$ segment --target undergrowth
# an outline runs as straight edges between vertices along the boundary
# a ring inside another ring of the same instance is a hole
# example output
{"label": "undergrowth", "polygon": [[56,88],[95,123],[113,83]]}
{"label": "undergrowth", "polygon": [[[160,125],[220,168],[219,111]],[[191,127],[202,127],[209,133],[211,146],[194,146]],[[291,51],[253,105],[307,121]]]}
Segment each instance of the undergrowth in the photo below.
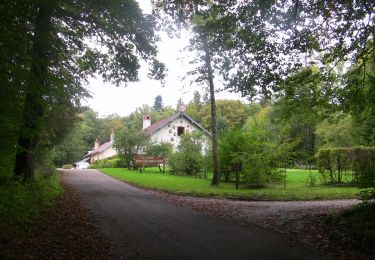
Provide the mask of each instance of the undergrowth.
{"label": "undergrowth", "polygon": [[375,247],[374,249],[375,241],[375,203],[374,202],[370,203],[362,203],[348,209],[344,211],[338,215],[332,216],[331,221],[339,225],[341,225],[350,232],[352,237],[355,244],[354,246],[363,252],[370,255],[375,256]]}
{"label": "undergrowth", "polygon": [[0,186],[0,243],[6,242],[10,237],[17,236],[24,234],[28,227],[36,217],[40,215],[44,211],[52,206],[56,198],[62,191],[59,181],[58,175],[54,174],[52,176],[46,177],[37,176],[34,180],[27,182],[22,182],[14,180],[10,180]]}

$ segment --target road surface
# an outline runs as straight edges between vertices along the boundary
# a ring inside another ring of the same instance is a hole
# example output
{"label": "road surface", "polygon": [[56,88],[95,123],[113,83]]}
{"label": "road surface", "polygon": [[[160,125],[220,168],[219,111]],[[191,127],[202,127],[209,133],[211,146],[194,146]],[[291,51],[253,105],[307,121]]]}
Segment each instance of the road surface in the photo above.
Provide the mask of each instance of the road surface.
{"label": "road surface", "polygon": [[224,223],[216,219],[205,216],[189,208],[179,207],[154,196],[150,192],[132,186],[114,179],[95,170],[64,170],[67,182],[71,184],[78,192],[84,204],[91,211],[98,222],[100,230],[115,245],[115,252],[124,259],[268,259],[329,259],[317,250],[301,244],[297,244],[281,234],[266,231],[256,228],[252,230],[243,228],[239,226]]}

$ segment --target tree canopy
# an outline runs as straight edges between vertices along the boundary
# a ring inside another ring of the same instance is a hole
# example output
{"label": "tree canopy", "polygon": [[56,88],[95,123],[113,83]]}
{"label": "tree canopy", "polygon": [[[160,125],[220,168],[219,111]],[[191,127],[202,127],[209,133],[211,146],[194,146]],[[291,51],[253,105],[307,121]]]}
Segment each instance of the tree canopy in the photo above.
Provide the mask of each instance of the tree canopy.
{"label": "tree canopy", "polygon": [[71,128],[80,106],[80,98],[89,96],[83,85],[89,77],[98,74],[105,80],[120,85],[138,79],[139,59],[145,60],[150,66],[150,76],[162,80],[165,66],[156,60],[156,36],[154,32],[155,22],[151,15],[143,14],[136,1],[81,1],[77,2],[36,0],[27,2],[6,0],[0,4],[0,14],[1,18],[0,29],[2,35],[0,42],[3,51],[0,57],[1,66],[0,79],[8,100],[12,100],[15,114],[7,117],[7,102],[3,103],[1,114],[5,121],[11,125],[9,129],[18,141],[15,168],[16,174],[32,178],[36,151],[40,143],[48,139],[54,144]]}

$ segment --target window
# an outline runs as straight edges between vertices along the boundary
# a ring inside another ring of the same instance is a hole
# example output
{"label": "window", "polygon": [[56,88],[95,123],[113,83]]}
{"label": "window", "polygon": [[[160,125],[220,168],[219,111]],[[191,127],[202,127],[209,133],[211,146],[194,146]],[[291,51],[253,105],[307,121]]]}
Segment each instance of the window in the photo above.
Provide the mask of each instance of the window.
{"label": "window", "polygon": [[183,134],[184,134],[185,128],[183,127],[178,127],[177,130],[177,135],[180,136]]}

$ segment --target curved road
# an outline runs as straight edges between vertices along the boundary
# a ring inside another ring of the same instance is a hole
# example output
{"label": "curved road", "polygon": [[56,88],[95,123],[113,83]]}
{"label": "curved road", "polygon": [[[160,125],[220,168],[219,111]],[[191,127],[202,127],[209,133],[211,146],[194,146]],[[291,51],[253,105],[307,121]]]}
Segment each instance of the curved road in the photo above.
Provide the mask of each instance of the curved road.
{"label": "curved road", "polygon": [[108,239],[114,243],[116,253],[126,259],[273,259],[329,259],[315,249],[291,241],[286,237],[280,234],[258,229],[250,230],[234,225],[227,224],[200,214],[190,209],[176,206],[153,196],[148,191],[140,189],[114,179],[95,170],[64,170],[68,182],[76,188],[83,202],[93,214],[98,221],[101,230]]}

